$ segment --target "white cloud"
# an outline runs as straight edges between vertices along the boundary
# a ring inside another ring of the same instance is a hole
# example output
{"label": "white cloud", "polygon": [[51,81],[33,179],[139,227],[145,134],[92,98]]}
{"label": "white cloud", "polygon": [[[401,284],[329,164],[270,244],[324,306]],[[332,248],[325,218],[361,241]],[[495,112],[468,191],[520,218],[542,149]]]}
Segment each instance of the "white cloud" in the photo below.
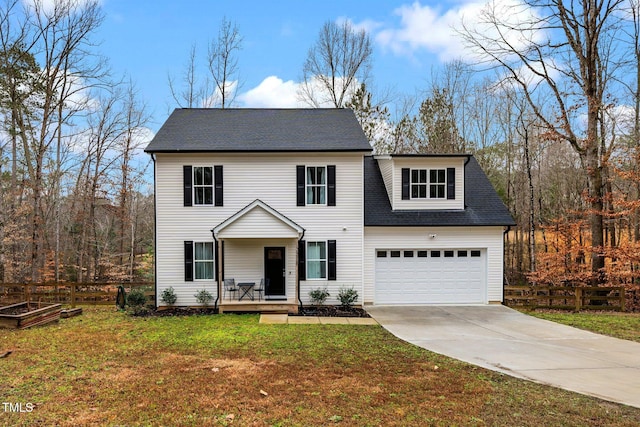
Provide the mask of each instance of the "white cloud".
{"label": "white cloud", "polygon": [[531,19],[533,12],[520,0],[490,0],[489,2],[483,1],[473,1],[459,4],[453,8],[445,10],[441,7],[423,6],[418,0],[410,5],[404,5],[396,9],[393,13],[400,16],[400,26],[396,28],[386,28],[381,30],[376,34],[375,39],[380,45],[399,55],[413,56],[416,52],[422,50],[437,54],[441,61],[445,61],[464,57],[469,53],[458,33],[462,28],[463,20],[466,27],[479,32],[489,37],[495,34],[495,29],[483,22],[484,12],[489,8],[496,10],[500,19],[504,19],[505,24],[513,28],[507,32],[507,39],[517,48],[524,47],[531,39],[536,40],[539,34],[521,31]]}
{"label": "white cloud", "polygon": [[[212,108],[219,107],[222,102],[222,94],[219,88],[215,86],[213,94],[202,101],[202,108]],[[225,104],[229,105],[229,102],[233,101],[237,91],[238,87],[238,80],[231,81],[225,81]]]}
{"label": "white cloud", "polygon": [[369,19],[356,23],[349,18],[345,17],[339,17],[336,21],[338,24],[342,24],[343,22],[347,22],[351,25],[352,29],[356,31],[360,31],[364,30],[366,33],[371,34],[375,32],[378,29],[383,26],[383,23]]}
{"label": "white cloud", "polygon": [[[22,0],[25,7],[31,10],[38,11],[42,12],[48,15],[52,14],[56,9],[63,10],[61,7],[68,8],[74,10],[84,6],[94,0]],[[100,0],[96,3],[101,4],[103,0]]]}
{"label": "white cloud", "polygon": [[237,96],[236,100],[242,107],[265,108],[293,108],[306,106],[298,99],[298,90],[299,84],[291,80],[284,81],[276,76],[269,76],[262,81],[259,85]]}
{"label": "white cloud", "polygon": [[[334,104],[328,95],[325,87],[322,83],[320,78],[316,77],[310,80],[307,88],[312,94],[317,105],[312,105],[304,100],[300,93],[304,83],[291,80],[285,81],[276,76],[268,76],[259,85],[240,94],[236,98],[236,102],[239,106],[249,108],[307,108],[316,107],[331,108]],[[346,98],[349,99],[360,84],[356,78],[347,92]],[[343,81],[339,77],[336,82],[339,84]]]}

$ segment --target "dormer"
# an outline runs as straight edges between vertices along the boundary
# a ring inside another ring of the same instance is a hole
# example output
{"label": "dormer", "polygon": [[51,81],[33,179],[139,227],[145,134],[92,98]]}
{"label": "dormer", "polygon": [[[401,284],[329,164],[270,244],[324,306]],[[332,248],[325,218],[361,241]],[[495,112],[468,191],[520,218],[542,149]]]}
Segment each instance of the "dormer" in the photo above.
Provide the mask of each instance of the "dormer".
{"label": "dormer", "polygon": [[464,195],[464,167],[469,158],[468,154],[424,155],[409,155],[396,154],[375,156],[381,172],[389,200],[394,211],[407,210],[464,210],[465,206]]}

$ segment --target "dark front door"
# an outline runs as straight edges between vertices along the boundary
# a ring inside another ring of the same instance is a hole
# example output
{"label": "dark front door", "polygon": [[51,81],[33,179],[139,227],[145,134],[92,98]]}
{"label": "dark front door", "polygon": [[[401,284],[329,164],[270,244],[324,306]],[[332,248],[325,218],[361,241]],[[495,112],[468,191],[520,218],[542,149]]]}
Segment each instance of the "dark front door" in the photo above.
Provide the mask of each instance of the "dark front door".
{"label": "dark front door", "polygon": [[265,279],[269,279],[268,282],[269,283],[265,290],[265,295],[275,297],[283,297],[286,295],[285,288],[285,247],[265,247],[265,260],[264,264],[265,268]]}

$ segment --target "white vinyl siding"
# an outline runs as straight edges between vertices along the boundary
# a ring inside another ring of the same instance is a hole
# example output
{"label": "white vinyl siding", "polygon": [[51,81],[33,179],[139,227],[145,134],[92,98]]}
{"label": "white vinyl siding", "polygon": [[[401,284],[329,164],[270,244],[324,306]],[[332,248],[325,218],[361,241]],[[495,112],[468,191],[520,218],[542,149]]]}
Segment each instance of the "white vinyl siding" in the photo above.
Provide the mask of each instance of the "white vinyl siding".
{"label": "white vinyl siding", "polygon": [[[377,160],[383,179],[389,200],[392,201],[394,193],[394,181],[393,183],[394,176],[393,172],[394,170],[393,161],[389,158],[378,158]],[[397,191],[401,193],[401,187]]]}
{"label": "white vinyl siding", "polygon": [[[156,153],[156,220],[157,234],[156,245],[157,295],[172,285],[178,296],[177,305],[195,305],[193,294],[202,287],[202,282],[195,283],[184,282],[184,264],[183,241],[214,241],[210,230],[255,200],[259,199],[303,228],[305,241],[318,241],[337,240],[337,281],[302,281],[300,294],[303,302],[308,301],[308,290],[327,285],[332,295],[327,304],[338,303],[336,296],[340,287],[344,286],[362,289],[363,199],[363,153],[312,153],[307,155],[295,153],[242,153],[200,154]],[[201,166],[224,165],[224,207],[202,206],[196,208],[183,206],[183,165]],[[336,206],[311,205],[296,207],[296,165],[336,165]],[[257,210],[238,222],[252,227],[267,218],[264,212]],[[253,263],[263,264],[263,255],[257,248],[251,258],[243,261],[246,268],[253,269]],[[287,260],[297,255],[297,238],[287,242]],[[287,297],[294,297],[295,283],[291,285],[287,276]],[[238,238],[249,238],[244,229],[231,229]],[[216,296],[215,281],[205,287]],[[225,243],[225,249],[235,239],[228,239]],[[291,270],[291,280],[295,280],[295,270]],[[252,275],[259,277],[264,273],[255,271]],[[229,276],[226,263],[225,278]]]}
{"label": "white vinyl siding", "polygon": [[[467,250],[470,258],[472,250],[481,250],[486,260],[486,282],[485,303],[502,301],[503,265],[503,227],[496,226],[492,227],[365,227],[364,264],[364,302],[370,304],[374,303],[375,295],[375,281],[377,250],[389,250],[388,256],[392,256],[390,250],[396,250],[401,258],[405,249],[416,249],[414,256],[418,256],[417,250],[441,250],[441,257],[445,256],[445,250],[452,250],[456,255],[458,250]],[[461,270],[460,275],[466,274]]]}
{"label": "white vinyl siding", "polygon": [[224,228],[221,234],[223,234],[225,239],[236,238],[254,238],[258,237],[265,238],[279,238],[283,237],[298,238],[298,232],[287,224],[284,223],[269,212],[258,206],[253,209],[231,224]]}

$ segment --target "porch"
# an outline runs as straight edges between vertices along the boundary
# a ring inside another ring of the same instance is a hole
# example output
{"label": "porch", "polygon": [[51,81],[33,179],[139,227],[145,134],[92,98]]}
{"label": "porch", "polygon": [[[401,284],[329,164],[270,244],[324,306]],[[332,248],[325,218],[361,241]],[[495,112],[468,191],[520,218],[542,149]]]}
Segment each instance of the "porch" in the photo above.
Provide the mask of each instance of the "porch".
{"label": "porch", "polygon": [[298,312],[298,242],[304,233],[304,229],[260,200],[256,200],[217,226],[212,230],[219,254],[218,277],[219,312],[247,312],[294,313]]}
{"label": "porch", "polygon": [[256,300],[252,301],[225,300],[221,300],[219,306],[219,313],[232,312],[246,312],[269,313],[287,313],[294,314],[298,313],[298,304],[290,301],[268,301],[264,300],[260,301]]}

